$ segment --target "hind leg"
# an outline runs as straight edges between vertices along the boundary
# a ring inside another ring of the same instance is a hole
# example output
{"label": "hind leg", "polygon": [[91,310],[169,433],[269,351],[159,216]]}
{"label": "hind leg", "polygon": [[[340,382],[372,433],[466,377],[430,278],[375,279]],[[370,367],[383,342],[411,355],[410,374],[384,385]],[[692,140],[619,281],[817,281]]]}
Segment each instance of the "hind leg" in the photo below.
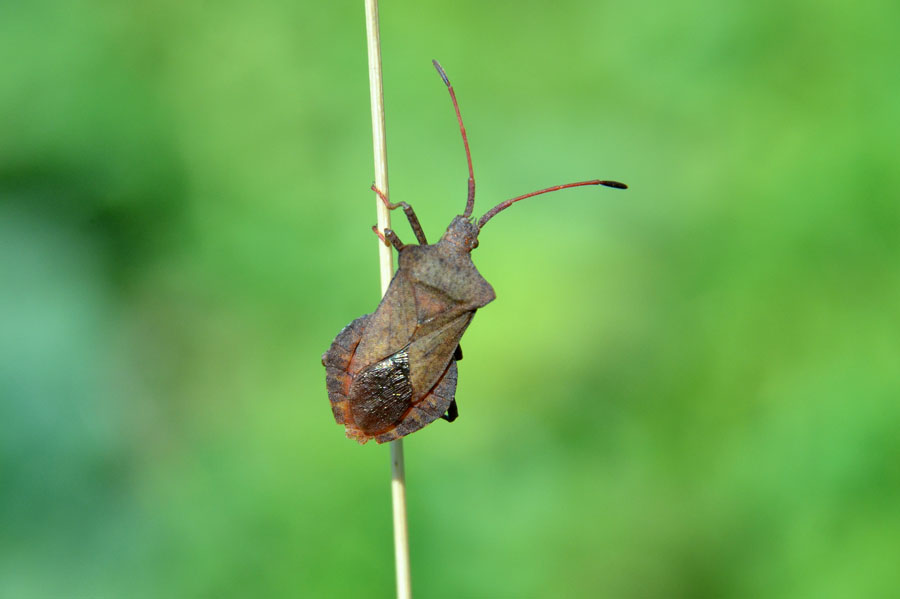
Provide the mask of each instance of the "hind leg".
{"label": "hind leg", "polygon": [[[452,422],[457,419],[459,414],[456,400],[454,398],[448,408],[447,413],[440,417],[448,422]],[[459,344],[454,352],[453,359],[455,361],[459,361],[463,359],[463,353]]]}
{"label": "hind leg", "polygon": [[454,422],[459,416],[457,403],[455,399],[450,403],[448,408],[447,413],[440,417],[448,422]]}

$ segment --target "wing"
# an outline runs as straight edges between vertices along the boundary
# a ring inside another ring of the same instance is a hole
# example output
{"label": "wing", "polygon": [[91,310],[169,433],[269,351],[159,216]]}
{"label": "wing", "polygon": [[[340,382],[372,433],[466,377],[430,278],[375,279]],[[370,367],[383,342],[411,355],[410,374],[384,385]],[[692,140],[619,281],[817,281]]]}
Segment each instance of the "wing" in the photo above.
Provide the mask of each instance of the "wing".
{"label": "wing", "polygon": [[412,403],[408,347],[364,370],[355,379],[346,371],[371,315],[366,315],[355,320],[340,332],[322,359],[327,371],[327,389],[336,421],[345,425],[346,436],[363,444],[373,438],[379,443],[397,439],[421,428],[443,415],[453,402],[457,378],[455,362],[451,361],[434,386],[425,396]]}
{"label": "wing", "polygon": [[408,349],[413,402],[417,401],[431,391],[452,362],[459,340],[470,322],[474,314],[474,309],[457,314],[455,318],[430,332],[416,336]]}
{"label": "wing", "polygon": [[362,371],[351,383],[348,394],[350,410],[355,424],[365,434],[371,435],[383,432],[395,426],[412,406],[412,390],[410,379],[409,356],[406,347],[398,352]]}
{"label": "wing", "polygon": [[354,375],[373,364],[399,351],[409,343],[418,325],[413,285],[403,270],[398,270],[380,304],[367,323],[359,344],[348,368],[349,372]]}
{"label": "wing", "polygon": [[382,443],[394,440],[418,430],[439,418],[447,411],[453,402],[457,381],[457,371],[455,362],[451,362],[433,390],[424,398],[413,406],[396,426],[390,430],[375,437],[376,443]]}

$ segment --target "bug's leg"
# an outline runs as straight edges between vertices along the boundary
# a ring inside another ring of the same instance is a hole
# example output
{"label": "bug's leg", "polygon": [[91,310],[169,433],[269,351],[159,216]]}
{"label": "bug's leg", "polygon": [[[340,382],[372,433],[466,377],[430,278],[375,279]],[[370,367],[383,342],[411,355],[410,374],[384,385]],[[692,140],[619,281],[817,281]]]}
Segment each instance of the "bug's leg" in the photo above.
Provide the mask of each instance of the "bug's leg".
{"label": "bug's leg", "polygon": [[408,220],[418,242],[422,245],[428,245],[426,237],[415,213],[410,205],[404,202],[391,203],[382,191],[373,184],[371,188],[378,196],[389,210],[393,210],[397,208],[402,208]]}
{"label": "bug's leg", "polygon": [[372,230],[385,245],[389,245],[389,243],[386,239],[384,235],[377,229],[377,225],[373,225]]}
{"label": "bug's leg", "polygon": [[392,229],[385,229],[384,234],[377,230],[377,225],[373,225],[372,228],[373,231],[385,245],[391,244],[398,252],[404,248],[405,246]]}
{"label": "bug's leg", "polygon": [[448,408],[447,413],[441,416],[441,418],[449,422],[455,421],[459,415],[456,400],[454,399],[450,404]]}
{"label": "bug's leg", "polygon": [[458,361],[462,360],[463,358],[463,354],[461,349],[461,345],[458,345],[455,351],[454,350],[453,360]]}
{"label": "bug's leg", "polygon": [[398,252],[402,250],[405,246],[392,229],[385,229],[384,235],[387,239],[394,247]]}

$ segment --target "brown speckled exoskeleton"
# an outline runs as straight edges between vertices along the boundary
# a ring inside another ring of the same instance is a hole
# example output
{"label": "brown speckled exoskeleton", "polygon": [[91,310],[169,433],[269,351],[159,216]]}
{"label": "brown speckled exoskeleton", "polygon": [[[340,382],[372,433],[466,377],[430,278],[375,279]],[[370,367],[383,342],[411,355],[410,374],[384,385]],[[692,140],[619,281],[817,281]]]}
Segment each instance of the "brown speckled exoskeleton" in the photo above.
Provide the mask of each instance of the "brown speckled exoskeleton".
{"label": "brown speckled exoskeleton", "polygon": [[533,196],[570,187],[596,185],[625,189],[626,185],[613,181],[594,180],[555,186],[501,202],[476,221],[473,216],[475,185],[467,138],[453,88],[440,65],[434,60],[435,66],[449,91],[460,127],[469,168],[468,195],[464,214],[455,217],[438,243],[429,245],[414,211],[406,202],[393,203],[373,186],[374,190],[389,209],[403,208],[419,245],[404,245],[390,228],[377,235],[399,251],[398,268],[385,295],[375,312],[354,320],[339,333],[322,359],[327,371],[327,389],[336,422],[345,425],[347,436],[362,443],[372,439],[379,443],[394,440],[420,429],[440,417],[452,422],[459,415],[454,397],[457,383],[457,361],[463,358],[459,342],[477,310],[495,299],[494,290],[478,271],[469,254],[478,244],[478,234],[489,219],[515,202]]}

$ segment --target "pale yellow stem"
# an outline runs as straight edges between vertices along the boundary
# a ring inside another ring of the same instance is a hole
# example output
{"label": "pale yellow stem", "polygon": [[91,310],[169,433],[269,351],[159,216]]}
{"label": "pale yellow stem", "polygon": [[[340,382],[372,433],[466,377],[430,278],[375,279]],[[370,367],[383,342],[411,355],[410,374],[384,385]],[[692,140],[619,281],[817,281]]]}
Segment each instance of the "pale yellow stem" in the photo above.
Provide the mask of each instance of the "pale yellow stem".
{"label": "pale yellow stem", "polygon": [[[365,0],[366,19],[374,156],[375,186],[389,197],[381,62],[378,11],[377,0]],[[402,440],[390,442],[392,507],[393,515],[397,593],[398,599],[411,599],[411,585],[403,451]],[[378,245],[382,295],[386,292],[391,280],[393,267],[391,249],[376,238]],[[388,209],[376,194],[377,226],[381,232],[390,227],[390,215]]]}

